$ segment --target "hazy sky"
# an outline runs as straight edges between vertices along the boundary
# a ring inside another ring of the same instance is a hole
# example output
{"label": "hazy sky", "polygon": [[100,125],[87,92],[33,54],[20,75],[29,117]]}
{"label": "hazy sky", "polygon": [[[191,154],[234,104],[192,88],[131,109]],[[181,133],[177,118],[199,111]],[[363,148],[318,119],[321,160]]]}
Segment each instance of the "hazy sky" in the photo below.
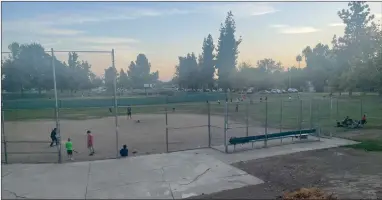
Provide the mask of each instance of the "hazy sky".
{"label": "hazy sky", "polygon": [[[116,68],[126,70],[130,62],[140,53],[145,53],[152,65],[152,71],[160,70],[160,80],[170,80],[174,73],[174,68],[178,61],[178,56],[182,56],[189,52],[201,53],[203,38],[212,33],[216,45],[218,39],[220,25],[224,20],[227,12],[232,9],[237,27],[237,37],[241,35],[243,40],[239,48],[239,62],[245,61],[255,64],[258,59],[271,58],[282,62],[284,66],[297,65],[295,58],[306,45],[314,45],[320,42],[329,44],[334,34],[342,35],[344,28],[336,12],[348,6],[346,2],[231,2],[82,2],[2,2],[2,51],[8,51],[7,46],[14,41],[21,43],[39,42],[47,49],[53,48],[57,50],[108,50],[115,49]],[[80,59],[88,60],[92,65],[93,70],[97,75],[101,75],[107,67],[111,65],[111,59],[109,55],[94,54],[79,54]],[[371,11],[378,19],[382,19],[382,3],[370,2]],[[67,53],[56,53],[57,57],[67,60]]]}

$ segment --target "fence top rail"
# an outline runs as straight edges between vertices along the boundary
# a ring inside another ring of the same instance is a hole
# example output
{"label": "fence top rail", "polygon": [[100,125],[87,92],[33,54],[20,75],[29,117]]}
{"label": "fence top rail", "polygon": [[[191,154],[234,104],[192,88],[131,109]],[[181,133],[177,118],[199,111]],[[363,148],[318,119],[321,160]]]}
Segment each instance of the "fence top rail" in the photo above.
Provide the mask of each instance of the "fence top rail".
{"label": "fence top rail", "polygon": [[[67,53],[71,52],[84,53],[112,53],[112,52],[110,49],[109,51],[103,50],[93,50],[95,51],[87,50],[75,50],[71,51],[67,50],[53,50],[54,53]],[[4,54],[10,54],[13,52],[7,51],[5,51],[0,53]],[[52,52],[51,50],[47,51],[47,50],[43,52],[47,53],[51,53]]]}

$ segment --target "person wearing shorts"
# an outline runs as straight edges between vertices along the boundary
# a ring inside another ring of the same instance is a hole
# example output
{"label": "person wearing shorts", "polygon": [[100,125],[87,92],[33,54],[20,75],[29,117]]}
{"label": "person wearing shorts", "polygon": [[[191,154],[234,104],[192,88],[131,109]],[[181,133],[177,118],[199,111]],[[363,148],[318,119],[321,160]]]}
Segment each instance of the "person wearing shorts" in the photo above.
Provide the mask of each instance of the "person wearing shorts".
{"label": "person wearing shorts", "polygon": [[132,119],[132,117],[131,114],[132,116],[130,104],[127,108],[127,115],[129,119]]}
{"label": "person wearing shorts", "polygon": [[70,138],[68,138],[68,140],[65,145],[67,151],[67,155],[69,160],[73,160],[73,143],[72,143]]}
{"label": "person wearing shorts", "polygon": [[89,152],[89,156],[95,155],[94,154],[94,149],[93,145],[94,141],[94,136],[92,135],[90,130],[88,130],[87,133],[87,146],[89,150],[90,154]]}

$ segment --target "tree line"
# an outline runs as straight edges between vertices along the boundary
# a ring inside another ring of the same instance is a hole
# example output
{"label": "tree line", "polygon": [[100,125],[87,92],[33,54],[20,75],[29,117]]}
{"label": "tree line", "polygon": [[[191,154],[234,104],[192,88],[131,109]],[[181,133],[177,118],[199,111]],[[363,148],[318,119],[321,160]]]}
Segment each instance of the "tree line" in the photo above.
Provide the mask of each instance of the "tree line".
{"label": "tree line", "polygon": [[[184,88],[210,88],[214,86],[221,88],[244,88],[253,87],[258,90],[268,89],[276,87],[281,88],[291,87],[300,89],[306,87],[308,82],[312,84],[317,92],[329,91],[334,92],[348,91],[350,95],[355,90],[369,92],[378,92],[382,95],[382,28],[375,21],[368,4],[364,2],[350,2],[347,9],[340,10],[337,14],[345,26],[343,36],[334,35],[331,45],[319,43],[313,47],[307,46],[296,58],[299,67],[293,66],[287,67],[269,57],[258,61],[255,66],[249,63],[243,63],[237,64],[238,48],[243,39],[236,39],[235,34],[236,27],[232,12],[228,12],[225,22],[221,25],[218,43],[215,48],[212,36],[208,35],[203,41],[202,52],[197,58],[194,53],[190,53],[185,56],[180,56],[173,82]],[[300,68],[301,61],[306,62],[306,67]],[[219,76],[216,80],[215,75]]]}
{"label": "tree line", "polygon": [[151,65],[144,54],[139,54],[135,62],[131,62],[126,73],[122,68],[118,74],[112,66],[106,69],[103,77],[96,76],[91,69],[91,65],[88,61],[80,60],[77,52],[69,52],[67,61],[62,62],[56,58],[52,59],[52,55],[46,52],[43,46],[37,43],[25,44],[21,44],[14,42],[8,46],[11,53],[6,58],[2,59],[2,89],[8,92],[23,92],[34,89],[40,93],[45,90],[50,90],[54,89],[52,64],[55,63],[57,89],[61,91],[70,91],[71,93],[83,90],[88,90],[103,86],[112,91],[114,87],[114,78],[117,78],[117,86],[120,88],[143,88],[144,83],[155,83],[158,79],[159,75],[158,71],[150,74]]}
{"label": "tree line", "polygon": [[[175,67],[175,75],[170,83],[176,84],[181,88],[197,89],[202,88],[221,88],[226,89],[231,88],[240,89],[252,87],[256,90],[262,90],[274,88],[285,88],[290,87],[300,89],[305,88],[308,82],[312,84],[317,92],[327,91],[336,92],[370,91],[382,93],[382,30],[380,25],[376,24],[367,2],[349,2],[348,7],[337,12],[338,16],[345,25],[344,32],[341,36],[334,35],[330,45],[319,43],[312,47],[308,46],[302,49],[301,53],[295,58],[299,66],[283,66],[280,62],[267,58],[257,61],[255,65],[248,63],[237,63],[238,53],[238,48],[242,41],[241,37],[235,37],[236,26],[233,14],[230,10],[219,30],[220,34],[216,44],[210,33],[203,41],[201,54],[190,53],[178,57],[178,63]],[[19,44],[15,42],[9,45],[10,55],[2,61],[2,89],[11,92],[21,92],[32,89],[40,91],[53,89],[52,62],[55,63],[57,87],[60,91],[69,91],[74,92],[103,86],[110,90],[114,88],[114,79],[116,78],[118,88],[143,88],[144,83],[153,84],[158,83],[159,71],[151,72],[151,64],[145,55],[141,54],[124,69],[118,72],[112,66],[106,69],[103,77],[96,76],[92,71],[92,66],[88,61],[80,60],[78,54],[74,52],[69,52],[67,61],[63,62],[51,57],[40,44],[35,43],[29,44]],[[305,62],[307,67],[301,68],[300,63]]]}

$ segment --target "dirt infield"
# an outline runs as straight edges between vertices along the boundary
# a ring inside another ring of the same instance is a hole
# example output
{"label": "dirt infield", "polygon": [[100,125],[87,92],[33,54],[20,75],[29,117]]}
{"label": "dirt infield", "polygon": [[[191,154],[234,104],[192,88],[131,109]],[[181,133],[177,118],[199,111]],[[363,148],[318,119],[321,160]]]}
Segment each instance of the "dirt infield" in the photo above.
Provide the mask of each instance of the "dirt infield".
{"label": "dirt infield", "polygon": [[275,199],[281,196],[284,192],[296,190],[303,187],[317,187],[329,194],[333,194],[340,199],[378,199],[382,198],[382,154],[378,152],[369,152],[347,148],[333,148],[314,151],[303,152],[243,162],[237,163],[233,165],[265,181],[265,183],[253,186],[249,186],[237,189],[228,190],[213,194],[195,197],[195,199]]}
{"label": "dirt infield", "polygon": [[[75,149],[78,153],[73,154],[76,161],[105,159],[117,157],[117,150],[121,148],[123,144],[126,144],[131,152],[136,151],[136,155],[140,155],[166,152],[166,119],[164,114],[141,114],[134,115],[132,120],[127,119],[127,116],[119,116],[118,147],[116,145],[115,117],[111,117],[94,119],[78,120],[61,120],[60,123],[62,142],[63,145],[68,138],[71,138]],[[29,141],[21,143],[7,143],[7,152],[37,152],[32,154],[8,154],[8,163],[16,163],[57,162],[58,158],[57,153],[57,148],[53,147],[49,147],[50,133],[55,126],[55,121],[51,120],[37,120],[34,121],[5,122],[5,132],[7,141]],[[208,147],[208,116],[206,115],[169,113],[167,118],[169,130],[168,131],[169,151],[176,151],[204,147]],[[224,117],[218,116],[211,116],[211,145],[222,145],[224,140]],[[228,138],[232,136],[244,136],[246,132],[245,124],[233,123],[229,127],[227,134]],[[89,157],[86,145],[86,130],[91,130],[94,136],[95,155]],[[264,134],[264,128],[258,127],[249,127],[249,135]],[[63,149],[63,160],[66,160],[66,153]],[[30,141],[44,141],[34,143]],[[140,119],[140,124],[135,121]],[[277,129],[271,130],[268,131],[278,131]]]}

